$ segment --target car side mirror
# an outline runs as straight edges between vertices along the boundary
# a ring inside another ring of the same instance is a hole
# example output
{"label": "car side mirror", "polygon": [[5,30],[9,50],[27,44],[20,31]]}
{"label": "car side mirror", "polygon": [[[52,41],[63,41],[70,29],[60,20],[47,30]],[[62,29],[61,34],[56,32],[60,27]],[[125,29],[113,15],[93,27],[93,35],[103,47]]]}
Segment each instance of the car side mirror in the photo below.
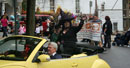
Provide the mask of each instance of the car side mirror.
{"label": "car side mirror", "polygon": [[43,55],[38,56],[38,60],[41,62],[46,62],[50,61],[50,56],[45,54],[41,54]]}

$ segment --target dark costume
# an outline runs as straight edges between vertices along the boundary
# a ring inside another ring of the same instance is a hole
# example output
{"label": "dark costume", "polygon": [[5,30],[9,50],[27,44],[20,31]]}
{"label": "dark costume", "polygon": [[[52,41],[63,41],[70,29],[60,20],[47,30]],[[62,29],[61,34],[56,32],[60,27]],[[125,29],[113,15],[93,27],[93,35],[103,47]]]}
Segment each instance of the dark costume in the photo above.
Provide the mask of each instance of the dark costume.
{"label": "dark costume", "polygon": [[122,42],[121,39],[123,39],[123,35],[122,37],[120,33],[117,33],[112,44],[114,46],[117,44],[118,47],[121,43]]}
{"label": "dark costume", "polygon": [[121,44],[122,46],[126,45],[129,46],[130,35],[130,31],[128,31],[124,34],[126,35],[122,35],[121,40]]}
{"label": "dark costume", "polygon": [[[82,27],[84,23],[84,22],[82,19],[79,25],[80,26],[71,26],[67,28],[64,28],[63,26],[63,30],[62,30],[60,35],[59,40],[61,43],[62,44],[63,44],[64,53],[68,53],[73,54],[79,51],[76,50],[76,46],[75,42],[77,42],[77,34],[80,30]],[[62,31],[67,30],[67,32],[65,33]]]}
{"label": "dark costume", "polygon": [[[59,41],[62,46],[63,44],[63,52],[62,53],[70,54],[74,54],[77,50],[76,51],[76,46],[75,42],[77,42],[77,34],[80,30],[82,27],[84,23],[84,20],[81,20],[79,24],[79,26],[72,26],[71,21],[72,20],[76,18],[76,17],[73,16],[73,14],[65,13],[64,10],[63,12],[61,8],[60,11],[61,19],[59,21],[58,27],[62,25],[62,29],[59,36],[58,41]],[[68,24],[69,22],[70,25],[69,26],[65,26],[66,22]]]}

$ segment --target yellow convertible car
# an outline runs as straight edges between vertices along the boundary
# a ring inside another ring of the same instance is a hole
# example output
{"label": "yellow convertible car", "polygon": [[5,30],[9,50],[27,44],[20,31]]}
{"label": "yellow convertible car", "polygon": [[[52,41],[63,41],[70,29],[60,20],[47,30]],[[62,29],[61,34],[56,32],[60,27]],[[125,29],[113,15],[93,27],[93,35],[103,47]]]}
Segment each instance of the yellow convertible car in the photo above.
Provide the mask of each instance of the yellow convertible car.
{"label": "yellow convertible car", "polygon": [[[61,59],[50,59],[49,55],[46,54],[46,50],[44,50],[47,46],[48,45],[48,41],[45,39],[37,37],[32,36],[18,35],[14,35],[16,36],[11,36],[0,40],[0,68],[110,68],[110,66],[103,60],[98,57],[98,55],[89,55],[89,56],[85,53],[78,54],[69,56],[70,57],[64,57]],[[39,60],[41,61],[38,61]]]}

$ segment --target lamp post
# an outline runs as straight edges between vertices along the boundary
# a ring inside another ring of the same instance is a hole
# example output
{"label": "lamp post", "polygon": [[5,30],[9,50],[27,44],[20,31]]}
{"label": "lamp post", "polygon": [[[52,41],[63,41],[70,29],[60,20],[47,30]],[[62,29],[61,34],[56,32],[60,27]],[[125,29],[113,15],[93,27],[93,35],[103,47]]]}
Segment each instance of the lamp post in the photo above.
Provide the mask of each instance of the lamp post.
{"label": "lamp post", "polygon": [[101,5],[101,10],[104,11],[105,7],[105,3],[104,1]]}
{"label": "lamp post", "polygon": [[95,0],[95,16],[98,16],[98,11],[97,0]]}
{"label": "lamp post", "polygon": [[[16,0],[13,0],[14,8],[14,16],[15,28],[15,35],[17,35],[18,29],[17,31],[17,26],[16,17],[17,19],[16,12]],[[17,40],[15,40],[15,50],[17,50]]]}
{"label": "lamp post", "polygon": [[14,16],[15,28],[15,35],[17,35],[17,28],[16,17],[17,19],[16,12],[16,0],[13,0],[14,8]]}

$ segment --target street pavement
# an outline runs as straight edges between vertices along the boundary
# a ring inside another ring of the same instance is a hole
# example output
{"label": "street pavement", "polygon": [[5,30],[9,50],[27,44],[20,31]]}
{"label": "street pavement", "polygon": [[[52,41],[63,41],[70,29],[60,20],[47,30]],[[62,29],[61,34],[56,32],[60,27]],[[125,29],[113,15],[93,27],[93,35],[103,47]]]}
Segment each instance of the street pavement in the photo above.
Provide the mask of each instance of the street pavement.
{"label": "street pavement", "polygon": [[[2,37],[3,33],[1,31],[0,34],[0,39],[4,38]],[[8,34],[8,36],[11,36],[13,34]]]}
{"label": "street pavement", "polygon": [[107,49],[107,51],[103,53],[99,54],[100,58],[101,58],[108,62],[108,63],[111,67],[112,68],[130,68],[130,48],[126,46],[123,47],[119,46],[112,46],[111,49]]}

